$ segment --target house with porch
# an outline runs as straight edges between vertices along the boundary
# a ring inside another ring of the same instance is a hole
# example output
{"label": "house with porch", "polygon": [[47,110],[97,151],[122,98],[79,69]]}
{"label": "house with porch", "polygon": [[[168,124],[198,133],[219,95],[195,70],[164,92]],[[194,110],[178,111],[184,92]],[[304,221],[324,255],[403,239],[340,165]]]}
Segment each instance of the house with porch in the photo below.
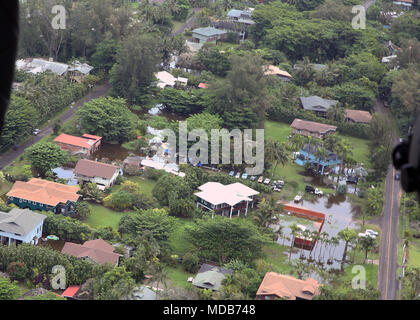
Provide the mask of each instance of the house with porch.
{"label": "house with porch", "polygon": [[296,157],[295,161],[299,166],[304,166],[309,162],[319,172],[323,175],[330,172],[329,171],[342,163],[342,161],[340,157],[334,153],[330,151],[326,150],[325,155],[321,158],[317,156],[318,145],[314,144],[306,144],[299,152]]}
{"label": "house with porch", "polygon": [[199,187],[200,192],[195,193],[197,200],[197,207],[201,207],[203,210],[211,212],[213,218],[215,213],[216,214],[232,218],[232,216],[237,216],[239,217],[242,212],[246,216],[249,208],[254,208],[255,196],[260,193],[240,183],[234,183],[227,186],[217,182],[207,182],[207,183]]}
{"label": "house with porch", "polygon": [[292,135],[298,134],[305,136],[311,136],[315,138],[321,139],[325,139],[329,134],[334,134],[338,128],[336,126],[310,121],[303,120],[299,119],[295,119],[291,125],[292,131]]}
{"label": "house with porch", "polygon": [[192,285],[198,288],[203,289],[208,289],[214,291],[219,291],[222,285],[222,281],[227,277],[225,276],[233,274],[233,270],[227,269],[220,267],[208,264],[202,264],[197,274],[193,280]]}
{"label": "house with porch", "polygon": [[84,184],[89,182],[96,183],[100,190],[104,190],[110,187],[115,184],[117,178],[121,172],[121,168],[118,166],[85,159],[78,160],[78,162],[74,170],[75,178],[82,180]]}
{"label": "house with porch", "polygon": [[32,178],[29,182],[16,181],[12,188],[7,194],[9,204],[14,204],[23,209],[26,209],[42,211],[51,211],[57,214],[71,215],[74,213],[77,202],[81,196],[76,193],[80,190],[78,186],[70,186],[36,178]]}
{"label": "house with porch", "polygon": [[320,285],[316,279],[308,278],[305,280],[298,279],[292,276],[271,272],[267,272],[264,277],[256,294],[256,300],[274,300],[278,299],[297,300],[311,300],[320,293],[319,289]]}
{"label": "house with porch", "polygon": [[91,155],[98,150],[101,144],[102,137],[89,134],[84,134],[80,137],[78,137],[62,133],[53,140],[61,149],[69,151],[72,154],[78,154],[86,156],[90,156]]}
{"label": "house with porch", "polygon": [[47,216],[32,211],[28,209],[13,208],[10,212],[0,212],[0,243],[4,245],[11,245],[12,243],[17,245],[23,243],[28,243],[36,245],[42,236],[43,227],[43,223]]}
{"label": "house with porch", "polygon": [[200,28],[194,29],[192,32],[192,38],[193,42],[200,43],[204,43],[211,42],[216,43],[219,41],[223,40],[226,36],[228,32],[226,30],[222,30],[214,28],[209,26],[210,27]]}

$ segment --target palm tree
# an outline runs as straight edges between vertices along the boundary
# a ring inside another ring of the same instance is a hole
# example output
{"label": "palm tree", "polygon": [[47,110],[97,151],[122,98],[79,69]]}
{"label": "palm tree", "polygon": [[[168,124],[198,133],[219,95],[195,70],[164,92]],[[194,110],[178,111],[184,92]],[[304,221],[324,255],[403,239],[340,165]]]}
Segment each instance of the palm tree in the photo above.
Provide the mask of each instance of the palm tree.
{"label": "palm tree", "polygon": [[[331,237],[330,241],[331,245],[329,251],[329,258],[327,262],[328,264],[328,261],[331,261],[332,264],[332,262],[331,256],[334,256],[335,250],[335,249],[339,243],[339,242],[338,238],[334,237]],[[331,248],[333,248],[333,251],[331,255],[331,252]]]}
{"label": "palm tree", "polygon": [[265,155],[267,158],[267,160],[274,164],[272,167],[271,177],[273,178],[274,174],[279,163],[283,166],[286,165],[289,160],[289,156],[288,152],[284,143],[281,143],[276,140],[272,138],[270,138],[266,141],[265,150]]}
{"label": "palm tree", "polygon": [[365,264],[368,257],[368,252],[372,249],[373,249],[375,245],[375,241],[372,237],[368,236],[364,237],[362,237],[360,238],[360,242],[362,247],[365,251],[365,254],[363,264]]}
{"label": "palm tree", "polygon": [[341,270],[344,271],[344,264],[347,258],[348,244],[353,241],[357,238],[357,234],[354,230],[347,228],[342,230],[338,233],[338,238],[341,240],[345,241],[345,246],[342,259],[341,266]]}
{"label": "palm tree", "polygon": [[301,228],[296,225],[296,223],[295,223],[290,226],[292,236],[290,248],[289,253],[289,262],[290,262],[292,250],[296,234],[300,231],[301,231]]}
{"label": "palm tree", "polygon": [[264,230],[267,230],[276,212],[274,204],[274,199],[272,198],[268,201],[264,198],[263,198],[260,204],[258,209],[253,217],[255,221],[256,221],[262,226]]}
{"label": "palm tree", "polygon": [[345,109],[338,103],[332,106],[328,109],[326,114],[329,119],[339,122],[344,122],[345,116]]}
{"label": "palm tree", "polygon": [[314,78],[315,71],[308,57],[304,57],[303,61],[298,62],[296,66],[297,70],[296,74],[297,76],[300,80],[301,84],[305,85]]}
{"label": "palm tree", "polygon": [[293,150],[297,151],[301,149],[303,147],[304,143],[305,140],[303,136],[299,134],[294,134],[290,140],[289,139],[289,143],[293,149]]}

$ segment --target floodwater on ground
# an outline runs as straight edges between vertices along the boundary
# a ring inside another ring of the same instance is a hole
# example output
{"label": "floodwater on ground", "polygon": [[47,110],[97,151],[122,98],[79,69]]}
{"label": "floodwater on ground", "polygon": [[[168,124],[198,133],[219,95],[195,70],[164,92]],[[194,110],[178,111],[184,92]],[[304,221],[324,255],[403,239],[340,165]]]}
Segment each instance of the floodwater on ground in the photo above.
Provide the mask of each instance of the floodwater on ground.
{"label": "floodwater on ground", "polygon": [[[292,202],[290,204],[326,214],[324,225],[320,231],[328,234],[328,240],[333,237],[337,238],[339,232],[346,228],[357,229],[357,224],[353,221],[353,216],[360,214],[361,209],[360,205],[353,204],[347,196],[341,196],[332,195],[321,197],[314,197],[309,200],[304,200],[297,204]],[[341,260],[344,250],[345,244],[342,240],[336,245],[318,240],[314,247],[311,251],[299,247],[295,247],[291,256],[292,261],[300,259],[303,262],[310,262],[328,270],[331,269],[339,269],[341,264]],[[279,237],[277,242],[286,246],[290,247],[292,239],[292,235],[290,226],[295,223],[303,226],[311,231],[317,231],[320,227],[312,221],[286,215],[280,215],[280,223],[283,227],[282,232],[284,237]]]}
{"label": "floodwater on ground", "polygon": [[[102,143],[98,151],[93,154],[91,158],[98,161],[122,161],[130,155],[146,156],[145,154],[139,151],[130,151],[122,147],[122,145],[118,144]],[[177,121],[186,119],[185,117],[170,113],[163,108],[162,105],[156,105],[156,106],[147,111],[134,112],[141,117],[147,114],[154,116],[158,115],[164,117],[169,120]],[[154,135],[159,135],[160,130],[156,130],[149,126],[148,128],[148,132]]]}

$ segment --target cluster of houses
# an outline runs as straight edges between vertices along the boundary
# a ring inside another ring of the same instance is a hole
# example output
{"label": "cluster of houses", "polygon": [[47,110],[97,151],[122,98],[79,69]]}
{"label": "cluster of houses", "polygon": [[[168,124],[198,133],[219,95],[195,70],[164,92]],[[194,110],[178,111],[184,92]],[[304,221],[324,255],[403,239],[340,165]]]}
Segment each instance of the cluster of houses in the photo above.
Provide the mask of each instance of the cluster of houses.
{"label": "cluster of houses", "polygon": [[210,26],[202,28],[197,28],[192,31],[192,43],[202,44],[210,42],[213,43],[217,43],[226,39],[228,33],[234,33],[238,35],[238,39],[244,40],[246,38],[249,26],[255,24],[251,17],[254,8],[249,8],[245,10],[241,10],[233,9],[228,12],[226,18],[222,20],[213,21]]}
{"label": "cluster of houses", "polygon": [[52,58],[47,59],[41,58],[27,58],[25,59],[21,59],[16,61],[16,69],[32,74],[37,74],[49,71],[53,73],[63,77],[68,77],[72,81],[76,82],[81,83],[84,79],[93,69],[93,67],[85,63],[82,63],[78,61],[74,61],[72,64],[68,64],[56,62],[54,62]]}

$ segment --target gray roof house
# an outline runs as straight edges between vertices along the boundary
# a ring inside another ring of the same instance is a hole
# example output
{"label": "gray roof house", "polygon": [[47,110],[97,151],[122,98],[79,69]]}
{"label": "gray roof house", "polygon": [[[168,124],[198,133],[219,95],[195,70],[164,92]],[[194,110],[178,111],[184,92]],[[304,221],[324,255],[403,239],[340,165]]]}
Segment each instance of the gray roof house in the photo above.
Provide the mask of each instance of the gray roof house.
{"label": "gray roof house", "polygon": [[208,26],[210,27],[200,28],[194,29],[192,32],[192,37],[194,41],[199,43],[212,42],[217,42],[218,40],[222,40],[226,36],[227,32],[226,30],[221,30]]}
{"label": "gray roof house", "polygon": [[237,21],[237,22],[250,25],[251,25],[256,23],[251,19],[251,15],[253,10],[243,10],[233,9],[228,12],[227,16],[230,20]]}
{"label": "gray roof house", "polygon": [[197,274],[192,283],[196,287],[204,289],[210,289],[214,291],[218,291],[222,286],[222,282],[227,274],[231,275],[234,270],[226,269],[220,267],[207,264],[203,264]]}
{"label": "gray roof house", "polygon": [[135,289],[134,294],[135,299],[133,300],[157,300],[157,296],[156,292],[145,286],[141,286],[140,288],[138,287]]}
{"label": "gray roof house", "polygon": [[18,244],[23,243],[28,243],[37,244],[39,239],[42,237],[42,231],[43,223],[47,216],[32,211],[28,209],[13,208],[10,212],[0,212],[0,244],[9,245],[12,243]]}
{"label": "gray roof house", "polygon": [[320,97],[316,96],[312,96],[308,97],[300,97],[301,102],[302,106],[305,110],[314,111],[317,115],[324,116],[329,108],[337,104],[339,102],[336,100],[332,100],[324,99]]}

